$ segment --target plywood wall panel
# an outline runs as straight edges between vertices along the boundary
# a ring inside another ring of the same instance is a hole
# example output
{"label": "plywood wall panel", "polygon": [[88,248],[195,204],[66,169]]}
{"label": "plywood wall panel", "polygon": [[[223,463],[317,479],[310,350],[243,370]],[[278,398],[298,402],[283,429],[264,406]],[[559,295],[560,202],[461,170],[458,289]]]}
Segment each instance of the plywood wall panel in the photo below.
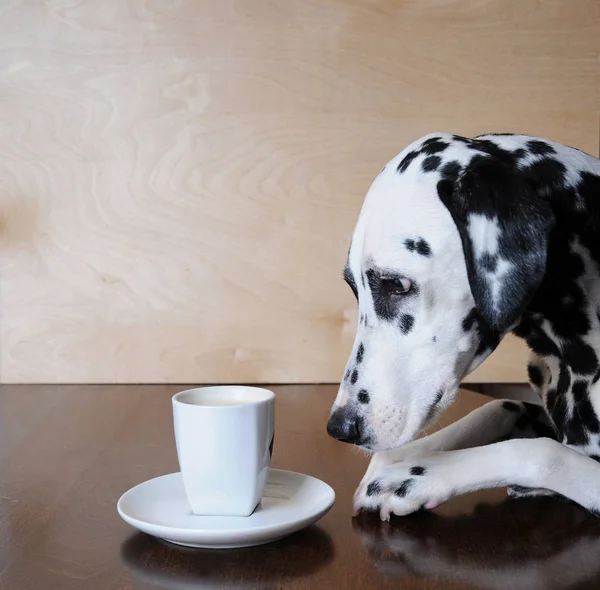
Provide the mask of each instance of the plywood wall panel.
{"label": "plywood wall panel", "polygon": [[[353,338],[356,320],[353,297],[340,278],[353,226],[367,188],[383,164],[416,137],[436,130],[470,134],[507,130],[542,135],[597,153],[600,95],[598,5],[594,1],[558,2],[285,2],[129,2],[90,0],[83,2],[32,3],[15,1],[0,7],[0,379],[5,382],[292,382],[335,381],[340,375]],[[524,379],[523,348],[510,341],[477,371],[476,380],[517,381]]]}

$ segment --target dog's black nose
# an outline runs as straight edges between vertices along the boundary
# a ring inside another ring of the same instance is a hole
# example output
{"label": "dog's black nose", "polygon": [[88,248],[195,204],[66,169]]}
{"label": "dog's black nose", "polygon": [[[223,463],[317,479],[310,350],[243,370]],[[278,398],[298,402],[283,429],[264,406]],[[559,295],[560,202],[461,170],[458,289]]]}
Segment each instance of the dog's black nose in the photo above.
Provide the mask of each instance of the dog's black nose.
{"label": "dog's black nose", "polygon": [[346,408],[338,408],[330,416],[327,426],[327,431],[330,436],[340,441],[355,444],[359,444],[361,439],[361,420],[357,414]]}

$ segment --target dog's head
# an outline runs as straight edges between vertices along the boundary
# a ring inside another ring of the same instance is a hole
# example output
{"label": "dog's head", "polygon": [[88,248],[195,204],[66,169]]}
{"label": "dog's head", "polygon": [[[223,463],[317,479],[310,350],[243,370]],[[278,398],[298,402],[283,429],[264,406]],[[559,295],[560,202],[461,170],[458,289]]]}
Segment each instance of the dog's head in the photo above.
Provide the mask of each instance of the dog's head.
{"label": "dog's head", "polygon": [[329,419],[328,431],[333,437],[374,451],[394,448],[408,442],[453,402],[461,379],[493,351],[503,335],[514,326],[544,275],[548,237],[553,219],[549,206],[520,174],[518,166],[501,149],[502,159],[489,147],[495,145],[489,140],[470,140],[437,133],[415,142],[388,164],[373,183],[367,195],[354,232],[344,276],[357,298],[359,317],[358,330],[350,359]]}

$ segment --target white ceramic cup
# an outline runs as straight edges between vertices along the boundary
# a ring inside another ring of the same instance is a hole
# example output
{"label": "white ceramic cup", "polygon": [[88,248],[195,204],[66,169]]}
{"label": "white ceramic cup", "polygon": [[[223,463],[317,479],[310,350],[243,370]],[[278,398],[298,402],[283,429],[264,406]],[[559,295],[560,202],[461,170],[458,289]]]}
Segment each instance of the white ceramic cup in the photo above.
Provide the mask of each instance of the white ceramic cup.
{"label": "white ceramic cup", "polygon": [[190,389],[176,394],[172,399],[177,453],[187,498],[193,512],[198,515],[250,516],[260,501],[267,480],[271,458],[274,433],[274,393],[267,389],[233,385]]}

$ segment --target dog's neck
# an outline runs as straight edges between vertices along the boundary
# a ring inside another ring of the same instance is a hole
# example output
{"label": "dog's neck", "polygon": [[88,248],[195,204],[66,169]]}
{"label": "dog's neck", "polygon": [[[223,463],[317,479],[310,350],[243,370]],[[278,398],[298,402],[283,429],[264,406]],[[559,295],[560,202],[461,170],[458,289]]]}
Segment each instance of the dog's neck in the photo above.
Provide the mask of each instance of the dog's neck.
{"label": "dog's neck", "polygon": [[[540,357],[538,368],[530,369],[532,381],[541,381],[538,388],[557,426],[565,423],[564,432],[568,431],[568,417],[570,413],[566,408],[578,403],[576,391],[581,391],[585,400],[589,400],[596,389],[595,384],[600,380],[600,161],[584,154],[586,169],[579,184],[554,191],[547,197],[553,208],[556,220],[550,238],[545,276],[513,333],[524,338],[535,354]],[[596,397],[600,397],[600,387]]]}

